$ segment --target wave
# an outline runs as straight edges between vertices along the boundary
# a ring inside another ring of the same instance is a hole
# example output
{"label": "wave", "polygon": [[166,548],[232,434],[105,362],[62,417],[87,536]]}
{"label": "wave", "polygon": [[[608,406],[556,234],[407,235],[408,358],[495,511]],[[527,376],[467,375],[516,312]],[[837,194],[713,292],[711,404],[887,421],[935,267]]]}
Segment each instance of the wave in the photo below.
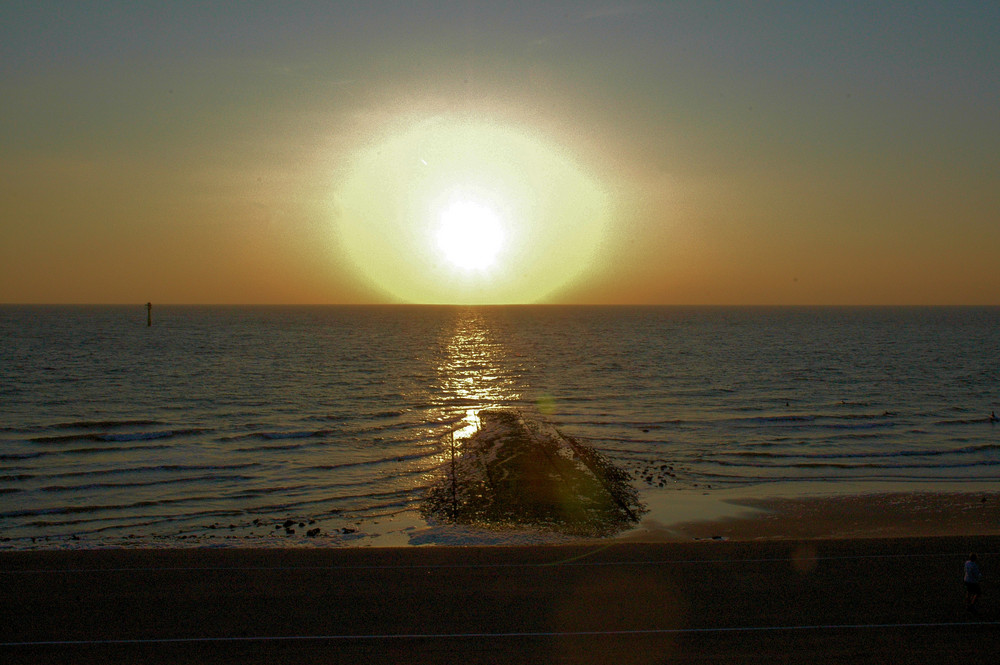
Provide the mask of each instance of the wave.
{"label": "wave", "polygon": [[[286,441],[307,440],[301,443],[293,443],[247,446],[233,448],[233,452],[250,452],[294,450],[326,444],[333,433],[327,429],[314,432],[255,433],[229,437],[219,441],[245,441],[249,440],[272,441]],[[366,447],[371,444],[382,444],[387,442],[393,446],[403,447],[412,445],[419,446],[436,446],[441,438],[456,428],[451,428],[438,431],[426,431],[422,429],[413,436],[398,436],[389,438],[373,435],[367,442],[362,437],[340,434],[339,442],[348,441],[361,444]],[[414,425],[410,425],[405,429],[412,429]],[[397,430],[402,428],[391,428]]]}
{"label": "wave", "polygon": [[1000,466],[1000,460],[984,460],[976,462],[947,464],[897,464],[877,463],[821,462],[795,462],[772,464],[760,464],[733,462],[715,459],[717,460],[698,460],[700,461],[725,466],[756,468],[826,468],[849,469],[875,468],[882,469],[947,469]]}
{"label": "wave", "polygon": [[394,501],[380,502],[371,503],[362,510],[357,510],[355,515],[370,518],[384,517],[400,512],[398,511],[415,509],[420,503],[419,498],[413,498],[409,499],[402,499]]}
{"label": "wave", "polygon": [[[116,518],[109,525],[106,517],[76,515],[70,519],[62,520],[45,519],[26,522],[26,526],[46,528],[74,526],[74,533],[89,534],[154,526],[179,525],[189,525],[197,530],[215,527],[204,525],[205,521],[212,519],[236,519],[242,527],[265,526],[247,520],[247,514],[265,516],[268,521],[292,518],[298,521],[328,518],[333,515],[343,515],[348,510],[330,504],[361,503],[348,509],[353,520],[360,517],[375,518],[393,514],[403,510],[417,508],[420,500],[419,492],[403,492],[376,494],[360,494],[344,497],[229,509],[218,509],[158,516],[151,519],[148,514],[125,518]],[[92,525],[82,530],[81,525]]]}
{"label": "wave", "polygon": [[36,437],[29,439],[30,442],[38,444],[54,444],[78,441],[111,442],[124,442],[152,440],[201,434],[209,430],[193,428],[195,429],[169,430],[163,430],[147,432],[137,432],[116,434],[108,433],[67,434],[63,435]]}
{"label": "wave", "polygon": [[[276,486],[262,487],[244,490],[236,494],[232,495],[227,498],[250,499],[264,497],[276,494],[299,492],[304,490],[308,492],[317,490],[316,485],[306,484],[301,485],[289,486]],[[323,490],[328,494],[321,500],[330,501],[334,501],[339,497],[329,495],[332,491],[343,488],[352,488],[369,486],[372,484],[367,481],[357,481],[359,482],[333,483],[323,486]]]}
{"label": "wave", "polygon": [[[319,506],[363,500],[366,506],[374,499],[381,499],[392,498],[397,501],[405,499],[411,501],[419,498],[427,488],[423,487],[416,487],[382,492],[366,492],[336,496],[325,496],[318,498],[311,498],[295,501],[249,506],[241,506],[240,512],[244,513],[249,512],[257,513],[268,512],[287,512]],[[333,514],[343,512],[342,508],[330,507],[325,512]]]}
{"label": "wave", "polygon": [[845,475],[842,471],[833,473],[816,475],[812,474],[807,476],[797,475],[778,474],[763,476],[756,476],[750,479],[741,475],[707,472],[700,472],[692,476],[702,481],[711,481],[715,483],[729,483],[739,485],[746,485],[749,479],[753,484],[764,483],[777,483],[796,482],[804,480],[815,481],[831,481],[835,482],[846,479],[885,480],[895,482],[913,482],[921,486],[929,480],[944,482],[983,482],[983,476],[962,474],[935,474],[931,476],[924,474],[909,474],[890,469],[891,473],[881,474],[871,473],[872,469],[866,469],[863,476]]}
{"label": "wave", "polygon": [[929,457],[949,455],[973,454],[988,451],[1000,450],[1000,444],[982,444],[951,449],[918,450],[913,449],[883,452],[817,453],[777,453],[753,451],[736,451],[724,453],[728,456],[743,457],[785,458],[796,457],[804,457],[812,459],[850,459],[908,457]]}
{"label": "wave", "polygon": [[110,452],[114,452],[119,453],[125,451],[131,451],[140,450],[144,451],[171,448],[167,445],[151,445],[149,446],[123,446],[99,447],[79,448],[56,451],[49,451],[50,454],[92,454]]}
{"label": "wave", "polygon": [[[738,420],[734,421],[736,427],[741,429],[754,428],[761,426],[768,426],[786,429],[810,429],[819,431],[830,430],[863,430],[886,429],[896,427],[896,423],[892,421],[864,422],[827,422],[834,419],[828,416],[778,416],[774,417],[758,417]],[[869,418],[855,419],[856,420],[870,420]]]}
{"label": "wave", "polygon": [[289,493],[304,490],[316,490],[315,485],[299,484],[301,485],[274,485],[265,487],[246,489],[232,495],[227,496],[227,498],[238,499],[246,499],[280,493]]}
{"label": "wave", "polygon": [[369,414],[365,414],[366,418],[371,419],[378,419],[399,417],[407,413],[407,409],[393,409],[389,410],[377,411]]}
{"label": "wave", "polygon": [[40,451],[32,453],[13,453],[0,455],[0,460],[9,459],[30,459],[51,456],[56,456],[80,454],[83,455],[110,452],[118,453],[138,450],[145,451],[171,448],[167,445],[151,445],[149,446],[134,446],[92,447],[54,450]]}
{"label": "wave", "polygon": [[417,488],[410,488],[381,492],[366,492],[350,495],[342,495],[335,498],[339,501],[361,499],[372,499],[377,498],[382,499],[392,497],[403,497],[407,496],[411,497],[421,495],[426,489],[424,486]]}
{"label": "wave", "polygon": [[285,451],[301,449],[307,447],[305,444],[279,444],[277,445],[266,445],[247,447],[234,448],[232,452],[253,452],[276,451]]}
{"label": "wave", "polygon": [[303,420],[321,422],[338,422],[349,421],[356,417],[352,414],[323,414],[321,415],[312,415],[308,416]]}
{"label": "wave", "polygon": [[762,426],[785,426],[789,428],[842,429],[872,429],[898,426],[894,421],[885,419],[895,416],[886,412],[884,414],[856,414],[838,415],[816,414],[796,414],[773,416],[757,416],[724,420],[709,420],[675,419],[648,421],[585,418],[575,419],[568,417],[567,424],[580,427],[611,427],[625,429],[633,428],[646,430],[673,429],[685,426],[697,428],[713,428],[729,424],[739,428]]}
{"label": "wave", "polygon": [[27,453],[6,453],[0,454],[0,461],[9,460],[24,460],[38,458],[46,455],[49,453],[42,451],[37,452]]}
{"label": "wave", "polygon": [[417,453],[416,454],[396,456],[356,462],[348,462],[333,464],[326,464],[309,466],[303,468],[311,470],[322,470],[326,471],[349,468],[372,466],[389,463],[395,463],[432,458],[434,455]]}
{"label": "wave", "polygon": [[997,423],[988,416],[986,417],[967,419],[958,419],[937,421],[933,423],[936,426],[959,426],[985,424],[993,424]]}
{"label": "wave", "polygon": [[[450,420],[423,422],[406,422],[387,425],[363,425],[353,429],[337,430],[328,429],[308,430],[290,430],[258,431],[219,437],[214,440],[219,442],[242,441],[248,440],[275,441],[303,439],[326,439],[337,437],[345,440],[359,438],[363,438],[367,435],[418,429],[422,434],[411,438],[391,437],[392,443],[406,443],[438,438],[449,431],[448,428],[462,422],[464,418],[464,412],[461,417]],[[384,437],[374,436],[375,441],[385,441]]]}
{"label": "wave", "polygon": [[193,502],[211,501],[217,498],[216,496],[188,496],[186,497],[157,499],[153,500],[144,500],[130,503],[110,504],[70,505],[47,508],[26,509],[0,512],[0,519],[5,519],[46,515],[54,515],[116,511]]}
{"label": "wave", "polygon": [[574,426],[613,427],[627,429],[631,428],[638,429],[666,429],[688,424],[695,424],[697,421],[688,421],[680,419],[649,421],[607,420],[582,420],[572,420],[569,424]]}
{"label": "wave", "polygon": [[742,419],[742,422],[761,423],[766,424],[792,422],[796,423],[801,422],[812,422],[823,416],[817,415],[784,415],[780,416],[762,416]]}
{"label": "wave", "polygon": [[302,439],[309,438],[324,438],[336,433],[336,431],[325,429],[321,430],[270,431],[252,432],[244,434],[222,437],[216,439],[221,442],[230,441],[255,440],[271,441],[276,440]]}
{"label": "wave", "polygon": [[172,430],[151,432],[143,432],[128,434],[109,434],[103,435],[103,440],[107,441],[122,442],[150,440],[186,436],[191,436],[203,434],[212,430],[197,428],[191,429]]}
{"label": "wave", "polygon": [[892,422],[879,422],[877,423],[847,424],[835,423],[822,424],[818,426],[820,429],[837,430],[859,430],[882,429],[894,428],[896,424]]}
{"label": "wave", "polygon": [[251,481],[255,479],[253,476],[225,474],[209,475],[131,482],[114,482],[90,483],[79,485],[54,485],[44,486],[39,489],[45,492],[66,492],[85,491],[99,489],[124,489],[155,486],[200,483],[218,481]]}
{"label": "wave", "polygon": [[258,462],[248,462],[235,464],[219,465],[199,465],[169,464],[150,466],[124,467],[117,467],[109,469],[102,469],[79,471],[58,472],[46,474],[48,478],[57,478],[110,475],[111,476],[138,473],[152,473],[170,471],[222,471],[258,467],[262,464]]}
{"label": "wave", "polygon": [[836,436],[836,441],[852,442],[859,441],[866,442],[870,442],[874,440],[881,441],[884,436],[882,432],[875,430],[871,431],[855,431],[842,434]]}
{"label": "wave", "polygon": [[134,427],[157,426],[166,424],[156,420],[134,419],[128,419],[126,420],[78,421],[59,423],[49,426],[53,429],[107,429],[121,427]]}
{"label": "wave", "polygon": [[[208,518],[233,517],[245,514],[245,510],[239,509],[229,510],[210,510],[159,516],[141,515],[120,516],[111,518],[103,516],[82,517],[78,516],[68,519],[53,520],[49,519],[25,522],[25,526],[38,527],[59,527],[74,526],[74,532],[91,534],[114,530],[129,529],[137,527],[173,524],[204,520]],[[82,525],[92,525],[94,524],[102,525],[84,530],[78,528]]]}
{"label": "wave", "polygon": [[33,474],[9,474],[0,476],[0,482],[13,482],[27,480],[34,478],[36,476]]}

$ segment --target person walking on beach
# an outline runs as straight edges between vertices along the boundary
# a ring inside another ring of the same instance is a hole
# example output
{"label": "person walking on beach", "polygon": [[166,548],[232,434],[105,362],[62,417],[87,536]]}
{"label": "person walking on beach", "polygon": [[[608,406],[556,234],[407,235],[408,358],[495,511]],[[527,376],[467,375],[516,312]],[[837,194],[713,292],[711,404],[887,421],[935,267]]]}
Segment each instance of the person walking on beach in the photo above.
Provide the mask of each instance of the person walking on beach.
{"label": "person walking on beach", "polygon": [[977,563],[977,554],[971,553],[964,565],[964,581],[966,588],[966,604],[967,610],[976,614],[978,610],[977,605],[981,591],[980,587],[980,583],[982,575]]}

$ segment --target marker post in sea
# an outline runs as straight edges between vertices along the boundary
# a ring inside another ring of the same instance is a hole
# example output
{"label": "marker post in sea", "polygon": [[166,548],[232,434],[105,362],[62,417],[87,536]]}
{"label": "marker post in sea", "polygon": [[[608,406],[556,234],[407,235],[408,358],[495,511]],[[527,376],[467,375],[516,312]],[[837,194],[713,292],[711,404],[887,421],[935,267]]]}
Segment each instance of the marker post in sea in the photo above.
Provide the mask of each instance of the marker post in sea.
{"label": "marker post in sea", "polygon": [[151,316],[151,310],[152,306],[151,302],[147,302],[146,306],[147,308],[147,327],[151,327],[152,323]]}

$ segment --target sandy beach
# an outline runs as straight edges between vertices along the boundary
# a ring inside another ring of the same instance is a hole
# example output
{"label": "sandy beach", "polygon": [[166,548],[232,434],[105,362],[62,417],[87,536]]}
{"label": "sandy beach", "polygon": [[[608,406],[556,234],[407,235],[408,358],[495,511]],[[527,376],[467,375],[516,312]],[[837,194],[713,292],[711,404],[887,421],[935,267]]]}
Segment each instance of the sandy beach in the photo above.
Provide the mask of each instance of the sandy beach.
{"label": "sandy beach", "polygon": [[[686,525],[685,542],[677,530],[643,536],[556,546],[36,551],[0,553],[1,659],[9,663],[100,662],[304,663],[315,662],[483,663],[850,662],[993,662],[1000,647],[1000,624],[992,583],[1000,558],[995,497],[911,495],[758,503],[749,517]],[[966,611],[961,574],[966,554],[977,551],[987,580],[979,614]],[[876,533],[894,523],[894,529],[880,536],[819,537],[815,534]]]}
{"label": "sandy beach", "polygon": [[[886,538],[985,535],[1000,536],[1000,493],[993,491],[953,491],[949,492],[905,491],[897,486],[857,493],[809,494],[797,496],[793,494],[752,496],[742,493],[729,497],[722,492],[679,494],[673,507],[655,506],[650,518],[644,519],[637,528],[621,536],[625,540],[637,542],[683,542],[702,539],[751,540]],[[688,519],[686,515],[696,515],[697,519]]]}

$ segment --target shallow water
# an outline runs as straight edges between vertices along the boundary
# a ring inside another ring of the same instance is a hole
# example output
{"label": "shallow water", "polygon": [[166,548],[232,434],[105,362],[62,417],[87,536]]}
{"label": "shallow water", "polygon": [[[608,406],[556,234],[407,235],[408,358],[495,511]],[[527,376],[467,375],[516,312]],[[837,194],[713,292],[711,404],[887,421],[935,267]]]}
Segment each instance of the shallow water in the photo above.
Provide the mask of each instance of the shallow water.
{"label": "shallow water", "polygon": [[766,492],[808,481],[843,487],[892,482],[923,490],[1000,481],[1000,425],[988,419],[1000,406],[1000,308],[391,307],[153,307],[154,326],[147,328],[145,307],[6,307],[0,308],[0,547],[22,547],[41,542],[94,546],[127,542],[170,543],[224,532],[223,544],[291,534],[280,525],[292,519],[296,539],[312,524],[346,542],[405,524],[414,531],[423,526],[411,516],[444,462],[449,432],[470,433],[478,409],[513,406],[545,417],[566,434],[591,444],[628,470],[652,507],[697,490]]}

